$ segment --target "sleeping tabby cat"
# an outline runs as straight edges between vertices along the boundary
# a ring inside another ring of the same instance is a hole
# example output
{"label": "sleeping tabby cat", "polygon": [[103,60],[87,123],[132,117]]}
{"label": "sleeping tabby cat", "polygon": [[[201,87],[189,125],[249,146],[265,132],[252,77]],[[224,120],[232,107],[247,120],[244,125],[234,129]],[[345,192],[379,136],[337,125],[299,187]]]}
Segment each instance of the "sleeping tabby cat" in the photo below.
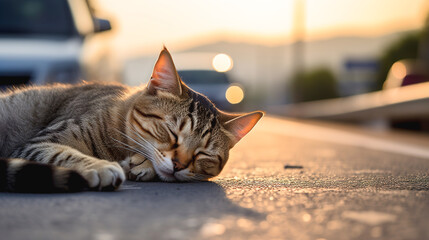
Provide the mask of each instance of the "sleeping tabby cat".
{"label": "sleeping tabby cat", "polygon": [[115,190],[127,179],[138,181],[149,181],[157,177],[164,181],[183,181],[206,180],[219,174],[228,160],[228,152],[242,137],[248,133],[263,115],[260,111],[246,114],[228,114],[219,110],[204,96],[192,90],[183,83],[178,75],[169,52],[164,48],[161,52],[148,85],[144,87],[132,88],[120,85],[85,83],[78,85],[56,85],[45,87],[31,87],[15,90],[0,95],[0,191],[36,192],[78,191],[88,188],[102,190]]}

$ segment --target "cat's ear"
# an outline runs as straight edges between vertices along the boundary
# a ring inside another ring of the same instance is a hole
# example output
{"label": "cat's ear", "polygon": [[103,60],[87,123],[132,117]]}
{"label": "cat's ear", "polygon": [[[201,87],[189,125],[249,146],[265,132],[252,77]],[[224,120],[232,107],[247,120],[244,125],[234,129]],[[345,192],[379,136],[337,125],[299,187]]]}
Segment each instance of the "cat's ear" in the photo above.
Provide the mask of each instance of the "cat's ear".
{"label": "cat's ear", "polygon": [[253,112],[237,116],[238,115],[228,115],[224,113],[223,114],[223,118],[226,119],[229,117],[233,117],[233,118],[224,122],[224,126],[227,131],[232,134],[232,147],[247,134],[256,124],[262,117],[264,113],[260,111],[255,111],[257,112]]}
{"label": "cat's ear", "polygon": [[174,64],[171,56],[167,49],[166,49],[164,45],[164,48],[161,52],[155,65],[153,71],[151,78],[147,86],[149,93],[156,94],[156,91],[164,91],[172,93],[178,95],[182,95],[182,88],[179,77]]}

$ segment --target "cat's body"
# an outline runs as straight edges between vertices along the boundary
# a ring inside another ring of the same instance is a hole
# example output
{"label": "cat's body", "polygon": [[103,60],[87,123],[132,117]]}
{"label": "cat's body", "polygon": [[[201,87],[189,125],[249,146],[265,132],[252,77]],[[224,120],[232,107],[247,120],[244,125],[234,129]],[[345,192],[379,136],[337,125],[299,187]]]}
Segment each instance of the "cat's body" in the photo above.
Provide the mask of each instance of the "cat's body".
{"label": "cat's body", "polygon": [[[43,135],[40,139],[57,142],[65,142],[83,153],[110,160],[126,157],[117,151],[113,152],[106,150],[106,146],[111,145],[113,140],[109,136],[121,138],[113,129],[118,129],[124,121],[119,117],[125,114],[126,99],[120,98],[129,94],[129,89],[119,85],[87,84],[83,83],[79,85],[55,85],[47,87],[29,87],[6,94],[0,95],[0,136],[0,157],[14,157],[13,152],[38,136]],[[105,145],[85,145],[81,142],[99,142],[102,138]],[[50,128],[59,129],[49,134],[43,134],[43,131]]]}
{"label": "cat's body", "polygon": [[179,181],[202,180],[218,175],[227,161],[229,149],[251,129],[263,114],[258,112],[245,115],[230,115],[217,110],[209,100],[185,86],[178,77],[169,52],[164,48],[155,66],[153,75],[147,87],[133,88],[117,85],[95,84],[83,83],[79,85],[56,85],[45,87],[31,87],[13,91],[0,95],[0,170],[0,191],[73,191],[88,187],[99,189],[116,189],[125,179],[127,175],[130,180],[145,181],[152,180],[157,174],[162,181]]}

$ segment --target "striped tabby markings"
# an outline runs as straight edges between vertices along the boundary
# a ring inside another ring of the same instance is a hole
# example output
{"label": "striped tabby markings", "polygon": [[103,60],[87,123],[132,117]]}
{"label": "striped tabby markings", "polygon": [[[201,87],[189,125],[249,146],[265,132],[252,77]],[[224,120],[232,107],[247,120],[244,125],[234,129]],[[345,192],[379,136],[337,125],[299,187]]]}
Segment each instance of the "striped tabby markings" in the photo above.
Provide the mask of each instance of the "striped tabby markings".
{"label": "striped tabby markings", "polygon": [[102,158],[106,156],[110,156],[110,158],[117,159],[117,155],[112,149],[109,143],[110,143],[110,137],[109,139],[107,128],[108,130],[107,123],[108,121],[111,122],[110,113],[108,110],[107,114],[101,117],[97,125],[98,135],[100,141],[106,144],[104,148],[100,148],[101,152],[104,156],[100,156],[100,158]]}
{"label": "striped tabby markings", "polygon": [[[35,151],[43,151],[43,158],[38,161],[44,163],[51,163],[57,166],[61,166],[74,169],[84,176],[84,177],[88,182],[90,187],[94,187],[99,186],[100,188],[116,188],[126,179],[122,169],[118,163],[99,159],[86,155],[77,150],[67,146],[55,143],[44,142],[39,144],[31,145],[32,149],[37,148]],[[32,154],[30,150],[29,154]]]}
{"label": "striped tabby markings", "polygon": [[192,114],[195,108],[195,101],[192,99],[191,99],[188,110],[190,114],[191,113]]}
{"label": "striped tabby markings", "polygon": [[201,139],[205,140],[204,148],[207,149],[209,146],[211,142],[211,136],[212,132],[216,125],[218,121],[215,115],[212,115],[211,117],[212,119],[210,120],[211,124],[210,127],[209,127],[205,130],[201,136]]}
{"label": "striped tabby markings", "polygon": [[205,149],[207,149],[211,143],[211,139],[212,138],[208,137],[204,146]]}
{"label": "striped tabby markings", "polygon": [[223,159],[220,155],[216,155],[219,162],[218,168],[219,172],[224,168],[222,167],[226,164],[225,163]]}
{"label": "striped tabby markings", "polygon": [[162,143],[166,141],[165,138],[162,133],[168,133],[162,125],[158,123],[153,123],[152,121],[153,126],[149,126],[151,127],[149,129],[144,126],[145,122],[141,122],[139,118],[138,117],[133,115],[131,118],[131,122],[137,132],[145,133],[149,135],[154,139]]}
{"label": "striped tabby markings", "polygon": [[138,129],[136,130],[140,130],[142,132],[147,134],[151,136],[152,138],[157,139],[152,132],[144,128],[136,118],[135,116],[132,116],[131,119],[132,124]]}
{"label": "striped tabby markings", "polygon": [[138,109],[136,108],[134,108],[134,111],[138,113],[139,115],[144,117],[147,118],[152,118],[161,120],[165,120],[160,116],[152,113],[144,113]]}
{"label": "striped tabby markings", "polygon": [[46,128],[38,133],[36,136],[36,137],[40,137],[47,136],[51,134],[60,133],[67,129],[69,124],[68,121],[61,121],[51,126]]}
{"label": "striped tabby markings", "polygon": [[61,121],[37,133],[35,137],[29,141],[27,142],[31,144],[33,143],[44,142],[59,142],[59,137],[58,137],[60,133],[68,129],[69,123],[68,121]]}
{"label": "striped tabby markings", "polygon": [[203,151],[199,151],[195,154],[195,158],[199,156],[200,155],[211,157],[213,156],[208,153]]}
{"label": "striped tabby markings", "polygon": [[192,98],[188,109],[189,113],[187,115],[191,121],[190,131],[194,129],[195,121],[193,117],[193,114],[197,106],[196,107],[197,103],[198,102],[195,102]]}
{"label": "striped tabby markings", "polygon": [[184,128],[187,122],[186,118],[185,120],[183,120],[180,124],[179,128],[179,132],[183,131]]}
{"label": "striped tabby markings", "polygon": [[186,116],[188,116],[191,122],[190,127],[191,131],[192,130],[194,129],[195,121],[192,114],[190,113]]}
{"label": "striped tabby markings", "polygon": [[[33,144],[25,148],[18,156],[21,158],[27,159],[43,163],[52,164],[58,166],[62,166],[67,167],[72,166],[75,161],[77,157],[81,157],[82,159],[89,158],[77,150],[57,143],[42,142],[42,143]],[[67,157],[63,156],[66,155]]]}
{"label": "striped tabby markings", "polygon": [[100,158],[101,156],[98,150],[97,151],[97,146],[95,144],[95,140],[93,136],[91,131],[93,128],[92,124],[90,122],[89,124],[89,128],[86,129],[86,133],[89,138],[91,150],[93,154],[93,156],[98,157],[96,158]]}
{"label": "striped tabby markings", "polygon": [[48,163],[53,164],[60,166],[58,163],[58,156],[63,152],[59,151],[57,152],[51,156],[50,156],[49,160],[47,160]]}
{"label": "striped tabby markings", "polygon": [[84,125],[83,127],[82,124],[77,125],[79,126],[79,131],[82,137],[80,138],[82,139],[84,144],[86,147],[87,149],[90,145],[89,141],[88,143],[87,134],[86,136],[87,131],[84,129]]}
{"label": "striped tabby markings", "polygon": [[[178,135],[176,134],[167,126],[167,129],[170,135],[170,142],[172,143],[171,148],[171,150],[176,149],[179,147],[178,141],[179,139]],[[181,125],[182,127],[182,124]],[[171,137],[172,136],[174,137]]]}

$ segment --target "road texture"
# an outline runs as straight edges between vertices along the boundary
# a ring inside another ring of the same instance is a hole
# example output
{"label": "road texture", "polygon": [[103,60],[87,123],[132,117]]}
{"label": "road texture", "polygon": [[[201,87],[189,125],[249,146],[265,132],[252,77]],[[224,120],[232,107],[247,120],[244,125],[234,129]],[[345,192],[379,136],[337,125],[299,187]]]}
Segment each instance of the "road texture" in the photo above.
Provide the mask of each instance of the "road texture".
{"label": "road texture", "polygon": [[197,183],[169,183],[155,182],[143,183],[127,182],[118,192],[88,192],[69,194],[22,194],[0,193],[0,239],[44,239],[71,239],[110,240],[125,239],[320,239],[429,239],[429,139],[423,136],[393,137],[386,136],[380,137],[351,129],[288,120],[266,116],[255,129],[233,149],[229,162],[221,175],[212,181]]}

